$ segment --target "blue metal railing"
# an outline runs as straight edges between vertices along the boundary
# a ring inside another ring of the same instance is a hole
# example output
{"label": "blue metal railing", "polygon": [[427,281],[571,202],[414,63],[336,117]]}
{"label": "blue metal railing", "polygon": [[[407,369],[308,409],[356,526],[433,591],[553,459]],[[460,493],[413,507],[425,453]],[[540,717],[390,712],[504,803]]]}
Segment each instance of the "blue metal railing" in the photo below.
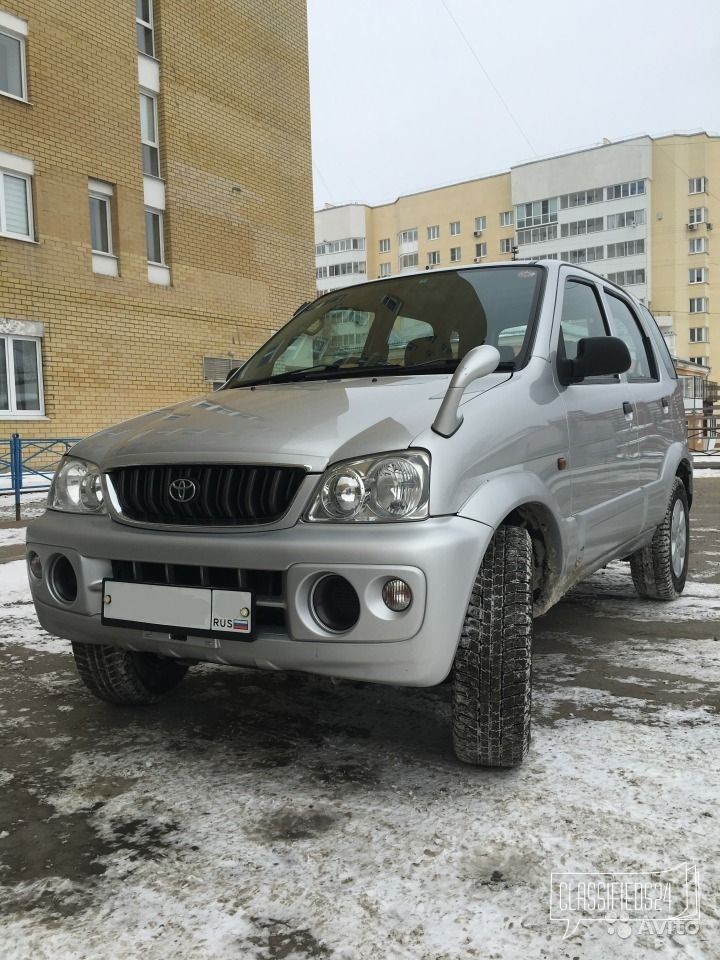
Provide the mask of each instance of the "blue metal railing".
{"label": "blue metal railing", "polygon": [[20,519],[21,497],[23,493],[47,491],[49,487],[51,479],[61,459],[74,444],[78,442],[78,438],[35,438],[24,440],[16,433],[8,440],[0,440],[0,496],[9,495],[14,496],[16,521]]}

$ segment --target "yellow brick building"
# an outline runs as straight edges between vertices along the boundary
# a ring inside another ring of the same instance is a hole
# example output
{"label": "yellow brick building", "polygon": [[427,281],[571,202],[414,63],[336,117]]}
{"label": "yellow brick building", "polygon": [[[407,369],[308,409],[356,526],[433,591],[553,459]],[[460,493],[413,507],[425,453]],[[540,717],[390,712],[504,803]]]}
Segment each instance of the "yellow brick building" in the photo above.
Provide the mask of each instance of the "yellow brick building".
{"label": "yellow brick building", "polygon": [[245,358],[312,293],[312,204],[306,16],[305,1],[225,0],[214,4],[163,0],[86,0],[79,5],[55,0],[0,0],[0,436],[81,436],[123,418],[209,390],[231,358]]}
{"label": "yellow brick building", "polygon": [[720,206],[720,137],[704,133],[634,138],[518,165],[500,174],[399,197],[392,203],[375,206],[356,204],[321,209],[315,213],[316,283],[318,291],[398,273],[512,259],[549,257],[582,264],[624,286],[652,308],[674,354],[711,369],[714,380],[720,378],[720,256]]}

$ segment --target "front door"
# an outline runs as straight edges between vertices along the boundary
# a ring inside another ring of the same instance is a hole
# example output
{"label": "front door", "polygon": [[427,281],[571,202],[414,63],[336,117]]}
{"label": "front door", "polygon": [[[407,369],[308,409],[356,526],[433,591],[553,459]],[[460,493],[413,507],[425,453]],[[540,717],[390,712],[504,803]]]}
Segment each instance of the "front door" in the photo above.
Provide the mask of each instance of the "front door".
{"label": "front door", "polygon": [[[568,421],[569,443],[568,465],[572,491],[572,511],[577,523],[581,550],[579,566],[590,566],[636,536],[641,530],[643,518],[643,502],[638,473],[638,430],[627,379],[623,376],[589,378],[580,383],[559,387],[565,406]],[[600,290],[591,279],[573,275],[572,268],[562,270],[557,313],[557,358],[575,358],[579,340],[587,337],[610,336],[610,330]]]}

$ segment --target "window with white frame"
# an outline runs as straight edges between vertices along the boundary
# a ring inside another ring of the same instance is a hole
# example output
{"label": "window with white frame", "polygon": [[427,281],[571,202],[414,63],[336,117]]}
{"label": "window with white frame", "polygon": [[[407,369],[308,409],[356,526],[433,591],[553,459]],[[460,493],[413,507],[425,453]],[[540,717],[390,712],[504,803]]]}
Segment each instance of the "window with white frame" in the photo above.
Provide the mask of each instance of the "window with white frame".
{"label": "window with white frame", "polygon": [[455,237],[461,233],[461,226],[460,221],[452,221],[449,225],[450,235]]}
{"label": "window with white frame", "polygon": [[481,242],[475,244],[475,254],[476,258],[481,258],[487,256],[487,242]]}
{"label": "window with white frame", "polygon": [[366,261],[351,261],[335,264],[330,264],[328,268],[328,277],[342,276],[356,274],[364,274],[367,272],[366,265]]}
{"label": "window with white frame", "polygon": [[692,343],[705,343],[709,342],[709,328],[705,327],[693,327],[689,329],[689,341]]}
{"label": "window with white frame", "polygon": [[689,268],[689,284],[698,284],[707,282],[708,278],[708,273],[707,268],[703,267],[698,268]]}
{"label": "window with white frame", "polygon": [[379,253],[386,253],[390,251],[390,238],[384,238],[379,241]]}
{"label": "window with white frame", "polygon": [[141,92],[140,98],[142,156],[143,172],[147,175],[156,177],[160,176],[157,112],[157,97],[153,94]]}
{"label": "window with white frame", "polygon": [[629,211],[607,216],[607,229],[609,230],[627,227],[631,227],[646,224],[646,212],[643,208],[639,210]]}
{"label": "window with white frame", "polygon": [[344,238],[332,241],[325,241],[320,244],[316,245],[316,255],[320,256],[324,255],[353,250],[365,251],[365,238],[350,237],[352,238]]}
{"label": "window with white frame", "polygon": [[427,240],[435,240],[439,239],[440,234],[440,230],[439,225],[433,225],[427,227]]}
{"label": "window with white frame", "polygon": [[556,239],[558,235],[558,224],[550,224],[545,226],[517,230],[517,241],[519,245],[531,243],[543,242]]}
{"label": "window with white frame", "polygon": [[486,215],[475,217],[474,224],[474,228],[475,232],[480,232],[486,230]]}
{"label": "window with white frame", "polygon": [[418,266],[418,253],[412,253],[400,256],[400,268],[405,269],[414,267]]}
{"label": "window with white frame", "polygon": [[688,194],[699,194],[707,192],[707,177],[697,177],[695,178],[690,178],[688,182]]}
{"label": "window with white frame", "polygon": [[606,189],[606,198],[608,201],[633,196],[645,194],[645,180],[636,180],[608,186]]}
{"label": "window with white frame", "polygon": [[152,0],[136,0],[136,23],[137,45],[138,51],[152,57],[154,56],[154,42],[153,11]]}
{"label": "window with white frame", "polygon": [[689,239],[688,246],[689,254],[695,254],[704,253],[708,252],[707,237],[691,237]]}
{"label": "window with white frame", "polygon": [[159,265],[165,265],[164,236],[164,230],[163,215],[162,211],[145,208],[146,237],[147,259],[149,263]]}
{"label": "window with white frame", "polygon": [[411,229],[400,231],[400,243],[405,244],[418,243],[418,231],[416,227]]}
{"label": "window with white frame", "polygon": [[698,297],[696,298],[690,298],[689,303],[689,313],[703,313],[708,311],[708,298],[704,297]]}
{"label": "window with white frame", "polygon": [[603,246],[596,246],[565,251],[561,252],[560,256],[562,260],[566,261],[573,264],[581,264],[587,262],[593,262],[604,258],[603,250]]}
{"label": "window with white frame", "polygon": [[379,277],[389,277],[391,274],[391,262],[383,262],[379,264]]}
{"label": "window with white frame", "polygon": [[42,369],[40,339],[36,338],[8,335],[0,335],[0,416],[4,414],[43,415]]}
{"label": "window with white frame", "polygon": [[108,255],[113,255],[112,226],[112,215],[111,208],[113,192],[112,186],[98,181],[89,181],[89,208],[91,243],[91,248],[93,253]]}
{"label": "window with white frame", "polygon": [[460,262],[461,258],[461,247],[458,246],[450,248],[450,262]]}
{"label": "window with white frame", "polygon": [[[558,197],[516,205],[516,223],[518,228],[524,228],[558,222]],[[512,225],[512,218],[509,223],[500,225]]]}
{"label": "window with white frame", "polygon": [[596,217],[569,222],[561,225],[561,237],[571,237],[589,233],[602,231],[604,228],[604,217]]}
{"label": "window with white frame", "polygon": [[707,357],[701,356],[696,356],[692,357],[689,357],[690,362],[702,366],[709,366],[709,361]]}
{"label": "window with white frame", "polygon": [[636,255],[645,253],[645,239],[640,239],[612,244],[608,244],[607,249],[607,258],[612,258]]}
{"label": "window with white frame", "polygon": [[25,59],[26,55],[25,48],[27,32],[27,25],[25,21],[0,11],[0,94],[23,101],[27,99],[26,64]]}
{"label": "window with white frame", "polygon": [[500,213],[500,226],[502,227],[513,226],[513,211],[509,210]]}
{"label": "window with white frame", "polygon": [[434,266],[440,264],[440,251],[430,251],[427,255],[427,262],[428,266]]}
{"label": "window with white frame", "polygon": [[688,224],[697,224],[704,223],[707,218],[707,208],[703,207],[693,208],[689,209],[688,220]]}
{"label": "window with white frame", "polygon": [[[2,162],[13,162],[13,158],[0,153],[0,235],[16,239],[31,240],[33,236],[33,225],[31,175],[20,170],[4,167]],[[32,169],[32,163],[18,159],[18,165],[26,169]]]}
{"label": "window with white frame", "polygon": [[560,196],[560,208],[565,209],[594,203],[603,201],[604,197],[604,189],[601,187],[594,188]]}
{"label": "window with white frame", "polygon": [[505,238],[500,240],[500,253],[512,253],[512,248],[513,242],[512,238]]}
{"label": "window with white frame", "polygon": [[646,272],[644,268],[638,269],[607,273],[608,280],[622,286],[626,286],[642,284],[646,283]]}

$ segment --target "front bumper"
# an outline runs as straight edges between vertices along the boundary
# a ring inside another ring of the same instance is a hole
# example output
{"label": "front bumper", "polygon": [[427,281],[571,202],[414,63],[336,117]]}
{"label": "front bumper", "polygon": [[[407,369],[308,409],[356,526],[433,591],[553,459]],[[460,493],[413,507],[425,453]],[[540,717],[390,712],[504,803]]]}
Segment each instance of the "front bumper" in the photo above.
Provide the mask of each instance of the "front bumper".
{"label": "front bumper", "polygon": [[[44,580],[29,579],[39,621],[48,632],[72,640],[158,653],[166,656],[267,669],[295,670],[359,680],[423,686],[440,683],[450,671],[475,576],[493,532],[489,526],[457,516],[433,518],[415,523],[355,527],[299,523],[290,529],[249,533],[166,532],[129,527],[103,516],[79,516],[50,511],[29,525],[26,550],[39,554],[45,571],[59,553],[69,559],[78,581],[77,598],[71,603],[60,602]],[[282,572],[285,626],[259,626],[253,640],[189,637],[185,640],[171,638],[168,633],[103,625],[100,618],[103,579],[113,577],[112,561],[194,565]],[[319,573],[339,573],[352,582],[361,598],[361,617],[354,628],[341,636],[324,631],[308,611],[309,584]],[[413,586],[414,601],[407,613],[393,614],[379,602],[379,587],[386,579],[398,576]]]}

